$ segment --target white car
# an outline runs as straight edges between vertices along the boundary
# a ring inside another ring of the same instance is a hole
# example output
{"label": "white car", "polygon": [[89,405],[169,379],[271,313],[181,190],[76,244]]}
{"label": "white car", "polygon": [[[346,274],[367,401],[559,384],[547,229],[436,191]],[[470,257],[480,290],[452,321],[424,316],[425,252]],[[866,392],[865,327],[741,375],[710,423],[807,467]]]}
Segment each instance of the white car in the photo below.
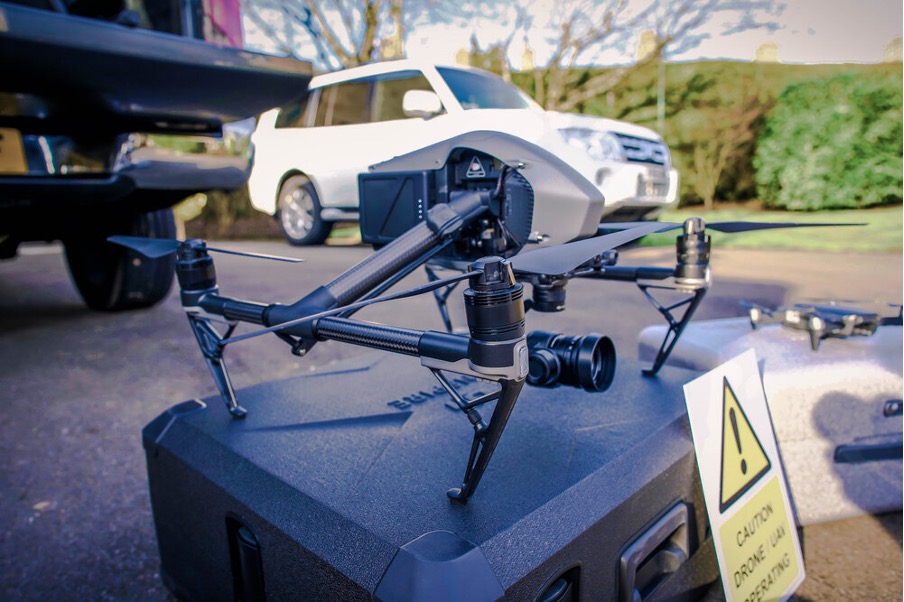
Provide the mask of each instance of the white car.
{"label": "white car", "polygon": [[278,217],[282,231],[290,244],[319,244],[327,238],[335,221],[358,220],[358,174],[366,172],[369,166],[469,131],[490,130],[514,135],[541,146],[568,162],[603,192],[606,201],[603,220],[652,218],[677,202],[678,174],[671,166],[668,148],[653,130],[628,123],[576,114],[546,112],[515,86],[490,73],[472,68],[439,66],[406,60],[366,65],[313,78],[307,98],[263,114],[252,137],[256,155],[249,181],[250,200],[256,209]]}

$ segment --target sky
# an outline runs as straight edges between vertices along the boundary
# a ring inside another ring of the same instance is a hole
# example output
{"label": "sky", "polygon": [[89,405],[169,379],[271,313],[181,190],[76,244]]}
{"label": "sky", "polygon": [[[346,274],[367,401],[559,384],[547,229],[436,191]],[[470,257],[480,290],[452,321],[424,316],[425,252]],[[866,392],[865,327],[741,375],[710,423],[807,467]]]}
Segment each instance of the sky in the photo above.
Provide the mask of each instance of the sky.
{"label": "sky", "polygon": [[[785,63],[836,63],[841,62],[874,63],[881,62],[887,45],[893,38],[901,36],[904,19],[904,2],[900,0],[784,0],[785,7],[776,20],[780,28],[773,32],[760,29],[726,35],[719,35],[724,24],[715,18],[709,25],[711,37],[690,52],[670,57],[670,60],[685,61],[711,59],[754,60],[758,47],[767,42],[775,43],[778,50],[778,60]],[[456,54],[460,49],[469,47],[472,34],[476,33],[482,48],[511,34],[511,28],[487,18],[469,27],[445,24],[427,25],[409,29],[406,41],[406,56],[447,64],[454,63]],[[537,25],[528,32],[528,41],[538,64],[543,64],[550,55],[552,49],[546,39],[550,32]],[[597,65],[619,65],[633,62],[636,54],[636,42],[617,51],[610,50],[590,59]],[[524,48],[523,35],[518,34],[510,46],[509,61],[516,69],[520,66]],[[538,15],[549,14],[555,10],[556,0],[541,0],[533,3]],[[246,19],[246,39],[250,47],[259,47],[260,43]],[[542,22],[543,18],[535,18],[534,23]],[[644,0],[631,0],[636,5]]]}
{"label": "sky", "polygon": [[[718,35],[719,22],[712,23],[712,37],[690,52],[671,58],[682,61],[709,59],[753,60],[762,43],[773,42],[777,45],[779,61],[788,63],[881,62],[887,44],[892,38],[902,35],[903,0],[787,0],[785,8],[777,20],[780,29],[773,33],[763,30],[753,30],[725,36]],[[463,31],[459,28],[438,25],[409,32],[406,49],[409,56],[424,57],[437,62],[452,62],[458,49],[468,47],[471,31]],[[634,60],[636,45],[620,53],[606,53],[601,58],[601,64],[625,64]],[[529,43],[540,61],[546,51],[543,31],[531,31]],[[513,65],[519,65],[524,43],[516,39],[509,57]],[[484,24],[478,32],[479,41],[485,46],[493,37],[492,24]],[[509,32],[501,28],[494,36],[502,38]]]}
{"label": "sky", "polygon": [[782,28],[773,34],[762,31],[753,31],[720,38],[710,39],[688,57],[675,57],[681,59],[713,58],[752,59],[757,49],[764,41],[771,40],[777,44],[779,61],[792,63],[859,62],[873,63],[882,61],[886,45],[892,38],[901,36],[904,17],[902,0],[789,0],[779,22]]}

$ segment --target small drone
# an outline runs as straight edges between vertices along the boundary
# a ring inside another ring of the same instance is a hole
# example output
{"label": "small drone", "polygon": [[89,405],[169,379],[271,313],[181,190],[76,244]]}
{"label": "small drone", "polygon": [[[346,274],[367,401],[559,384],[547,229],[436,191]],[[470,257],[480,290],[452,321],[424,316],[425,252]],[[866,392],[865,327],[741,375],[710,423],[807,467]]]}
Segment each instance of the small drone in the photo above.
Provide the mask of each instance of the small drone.
{"label": "small drone", "polygon": [[753,329],[768,321],[779,322],[784,326],[792,329],[805,331],[809,333],[812,351],[817,351],[822,341],[827,338],[845,338],[851,336],[872,336],[881,325],[902,325],[901,305],[897,306],[899,315],[882,317],[877,313],[850,307],[841,306],[834,303],[816,304],[803,303],[772,309],[753,303],[744,303]]}
{"label": "small drone", "polygon": [[[693,218],[680,225],[654,222],[606,224],[618,232],[603,234],[599,225],[604,202],[599,190],[568,165],[545,150],[516,137],[496,132],[472,132],[388,161],[359,176],[362,239],[379,247],[372,255],[291,305],[242,300],[221,296],[210,251],[220,251],[197,239],[184,241],[117,236],[108,239],[152,258],[174,253],[182,305],[221,396],[233,418],[243,418],[248,412],[239,404],[226,367],[224,351],[228,345],[271,332],[290,346],[293,354],[304,357],[319,341],[332,340],[420,358],[472,425],[475,433],[461,486],[448,491],[450,499],[464,504],[474,493],[488,465],[524,385],[547,387],[567,385],[595,392],[606,391],[615,375],[615,349],[609,337],[593,333],[578,337],[543,331],[526,332],[527,311],[553,312],[565,310],[565,286],[574,278],[635,282],[670,325],[652,367],[643,373],[649,377],[658,373],[710,285],[710,241],[703,219]],[[447,331],[425,331],[354,320],[350,316],[367,305],[433,292]],[[651,233],[680,227],[675,268],[617,266],[616,248]],[[468,334],[454,333],[446,304],[451,293],[463,280],[469,283],[463,294]],[[468,400],[446,374],[453,373],[495,383],[495,390]],[[420,265],[426,267],[429,283],[399,292],[386,292]],[[829,224],[756,224],[729,222],[708,226],[726,232]],[[667,307],[656,300],[651,290],[666,289],[687,293],[687,298]],[[263,327],[240,336],[234,332],[240,321]],[[495,401],[489,420],[485,420],[478,408]],[[439,278],[439,270],[456,270],[454,276]],[[524,283],[531,285],[531,298],[526,299]],[[685,312],[677,319],[672,313],[683,307]],[[476,159],[483,170],[469,169]]]}

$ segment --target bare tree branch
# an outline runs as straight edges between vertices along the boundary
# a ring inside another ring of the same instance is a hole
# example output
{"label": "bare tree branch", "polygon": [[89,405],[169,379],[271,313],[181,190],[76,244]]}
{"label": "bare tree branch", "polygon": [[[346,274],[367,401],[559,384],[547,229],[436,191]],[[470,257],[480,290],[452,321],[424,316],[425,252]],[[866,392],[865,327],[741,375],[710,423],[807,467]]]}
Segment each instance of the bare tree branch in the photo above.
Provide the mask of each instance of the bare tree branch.
{"label": "bare tree branch", "polygon": [[[724,32],[731,33],[755,27],[769,27],[775,24],[769,17],[775,14],[776,4],[774,0],[653,0],[638,10],[637,4],[621,0],[608,0],[602,3],[579,0],[558,0],[555,16],[548,25],[555,28],[555,38],[550,40],[554,49],[548,61],[538,68],[540,72],[536,77],[535,99],[548,109],[573,110],[586,102],[615,88],[635,70],[673,55],[677,55],[697,46],[710,36],[706,26],[718,17],[724,20]],[[631,47],[642,31],[650,31],[655,35],[656,44],[634,64],[617,68],[606,74],[592,77],[588,81],[578,82],[574,73],[579,64],[593,64],[604,51]]]}
{"label": "bare tree branch", "polygon": [[[311,59],[303,54],[313,45],[319,54],[317,61],[321,67],[333,69],[343,66],[352,66],[374,60],[380,37],[387,34],[390,27],[399,32],[400,40],[404,40],[404,21],[411,15],[420,15],[420,8],[406,10],[402,0],[288,0],[242,0],[245,13],[254,25],[281,51],[292,56]],[[273,16],[278,14],[285,17],[277,21]]]}

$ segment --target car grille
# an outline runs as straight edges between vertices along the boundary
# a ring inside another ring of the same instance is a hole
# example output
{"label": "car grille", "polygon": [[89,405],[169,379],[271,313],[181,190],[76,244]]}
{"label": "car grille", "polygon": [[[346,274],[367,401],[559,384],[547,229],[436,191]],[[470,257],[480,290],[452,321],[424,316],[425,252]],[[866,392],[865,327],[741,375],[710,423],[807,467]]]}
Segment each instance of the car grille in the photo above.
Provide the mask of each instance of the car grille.
{"label": "car grille", "polygon": [[615,135],[623,151],[625,159],[629,162],[651,164],[666,167],[669,165],[669,155],[667,146],[660,142],[617,133]]}

